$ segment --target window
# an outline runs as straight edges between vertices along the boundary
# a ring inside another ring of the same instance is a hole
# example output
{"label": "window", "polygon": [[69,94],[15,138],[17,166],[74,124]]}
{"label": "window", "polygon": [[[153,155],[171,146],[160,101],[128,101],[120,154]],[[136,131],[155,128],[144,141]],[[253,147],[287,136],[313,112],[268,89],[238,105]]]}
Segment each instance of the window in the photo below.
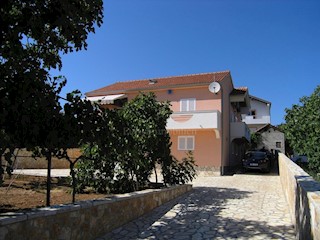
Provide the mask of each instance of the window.
{"label": "window", "polygon": [[196,99],[192,98],[188,99],[181,99],[180,102],[180,111],[195,111],[196,107]]}
{"label": "window", "polygon": [[281,148],[281,142],[276,142],[276,146],[277,148]]}
{"label": "window", "polygon": [[178,139],[178,150],[194,150],[194,146],[195,144],[194,140],[194,136],[179,136]]}

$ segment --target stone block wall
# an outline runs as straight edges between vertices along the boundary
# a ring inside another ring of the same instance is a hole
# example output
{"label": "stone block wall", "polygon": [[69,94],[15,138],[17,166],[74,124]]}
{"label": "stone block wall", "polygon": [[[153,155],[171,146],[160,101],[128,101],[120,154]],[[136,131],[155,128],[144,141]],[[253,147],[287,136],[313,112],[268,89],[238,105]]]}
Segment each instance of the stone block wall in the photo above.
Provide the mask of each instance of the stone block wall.
{"label": "stone block wall", "polygon": [[293,162],[283,154],[279,154],[279,168],[280,178],[285,195],[290,209],[292,220],[295,225],[296,231],[296,235],[297,239],[320,239],[320,183],[316,181],[301,168]]}
{"label": "stone block wall", "polygon": [[196,168],[197,176],[202,177],[210,177],[221,176],[220,169],[220,167],[209,167],[197,166]]}
{"label": "stone block wall", "polygon": [[[261,133],[261,143],[257,145],[259,146],[256,148],[260,149],[264,146],[269,150],[271,151],[271,149],[275,150],[279,150],[281,153],[285,153],[285,140],[284,133],[281,132],[272,128],[269,128],[269,129]],[[281,146],[282,147],[277,147],[276,142],[280,142]]]}
{"label": "stone block wall", "polygon": [[27,212],[19,213],[6,213],[0,214],[0,239],[16,240],[37,239],[47,240],[52,239],[94,239],[101,236],[114,229],[150,211],[156,207],[193,189],[191,185],[182,185],[164,189],[145,190],[137,192],[112,196],[114,197],[87,201],[81,201],[76,204],[60,205],[32,210]]}

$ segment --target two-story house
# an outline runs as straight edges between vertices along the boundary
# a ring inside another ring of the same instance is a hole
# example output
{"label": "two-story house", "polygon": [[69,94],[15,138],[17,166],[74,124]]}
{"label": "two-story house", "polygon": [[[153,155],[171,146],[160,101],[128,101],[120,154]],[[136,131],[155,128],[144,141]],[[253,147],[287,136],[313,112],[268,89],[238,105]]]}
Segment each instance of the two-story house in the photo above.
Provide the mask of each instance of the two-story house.
{"label": "two-story house", "polygon": [[[174,156],[179,159],[184,158],[187,150],[192,150],[197,164],[200,170],[204,170],[209,173],[214,173],[225,174],[234,167],[241,164],[241,160],[245,150],[246,145],[250,140],[250,133],[246,123],[242,121],[240,109],[245,108],[249,105],[248,93],[234,87],[233,82],[229,71],[218,72],[188,75],[119,82],[115,83],[93,91],[86,93],[87,98],[92,101],[99,101],[106,108],[116,109],[121,107],[126,101],[130,101],[141,92],[154,92],[159,101],[169,100],[171,102],[173,113],[167,122],[167,129],[170,135],[172,143],[171,151]],[[214,81],[219,87],[216,92],[209,88],[209,85]]]}

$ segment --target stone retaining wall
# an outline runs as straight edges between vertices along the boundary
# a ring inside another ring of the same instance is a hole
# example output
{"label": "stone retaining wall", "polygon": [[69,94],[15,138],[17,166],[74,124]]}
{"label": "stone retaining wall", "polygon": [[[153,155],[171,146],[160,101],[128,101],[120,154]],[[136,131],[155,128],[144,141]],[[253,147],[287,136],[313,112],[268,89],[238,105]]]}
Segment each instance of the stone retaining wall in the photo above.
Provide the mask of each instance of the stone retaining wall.
{"label": "stone retaining wall", "polygon": [[293,162],[283,154],[279,154],[279,167],[280,177],[283,189],[285,193],[288,204],[290,209],[292,220],[295,225],[297,239],[320,239],[320,183],[316,181],[301,168]]}
{"label": "stone retaining wall", "polygon": [[0,239],[8,239],[12,240],[27,239],[83,239],[94,239],[103,235],[112,230],[150,211],[156,207],[193,189],[191,185],[182,185],[164,189],[159,189],[147,190],[126,194],[117,195],[109,198],[78,202],[77,204],[61,205],[37,209],[23,213],[6,213],[0,214]]}

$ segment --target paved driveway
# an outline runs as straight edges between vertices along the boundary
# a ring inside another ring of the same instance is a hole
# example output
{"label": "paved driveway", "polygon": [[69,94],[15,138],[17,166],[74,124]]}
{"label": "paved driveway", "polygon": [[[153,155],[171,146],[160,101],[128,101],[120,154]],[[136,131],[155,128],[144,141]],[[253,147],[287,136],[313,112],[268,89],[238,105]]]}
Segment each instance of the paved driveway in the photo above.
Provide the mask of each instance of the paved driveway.
{"label": "paved driveway", "polygon": [[280,183],[279,175],[273,174],[268,175],[253,173],[248,174],[219,177],[199,177],[193,182],[194,190],[157,208],[150,213],[139,218],[122,227],[98,239],[294,239],[294,231]]}

